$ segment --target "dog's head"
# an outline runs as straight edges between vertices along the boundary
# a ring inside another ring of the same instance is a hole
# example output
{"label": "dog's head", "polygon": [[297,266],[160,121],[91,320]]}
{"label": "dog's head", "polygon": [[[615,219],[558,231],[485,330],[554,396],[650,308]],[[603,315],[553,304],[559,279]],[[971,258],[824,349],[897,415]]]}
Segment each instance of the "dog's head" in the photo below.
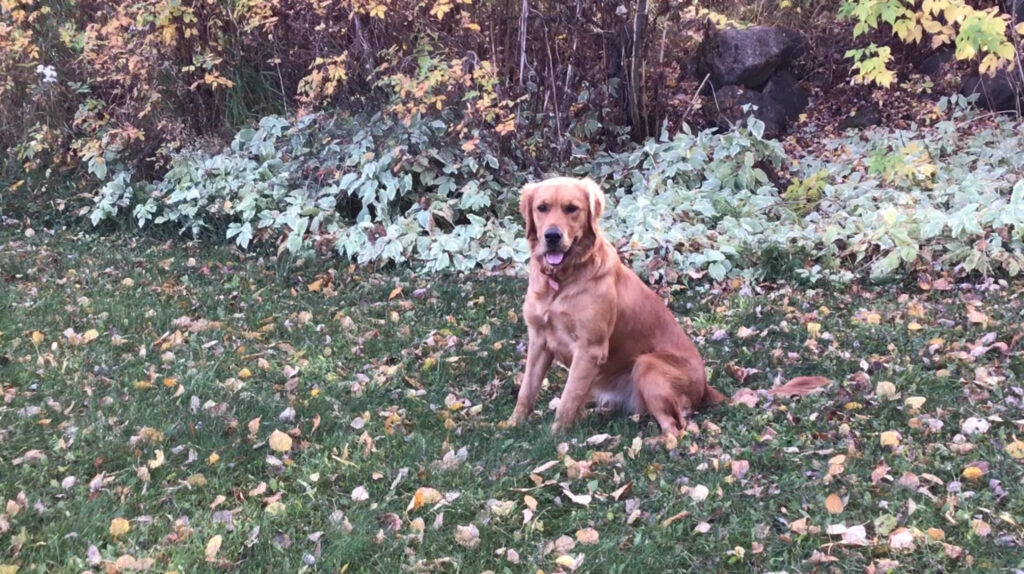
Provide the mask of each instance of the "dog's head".
{"label": "dog's head", "polygon": [[593,246],[599,233],[598,220],[603,211],[605,203],[604,195],[599,186],[589,178],[580,179],[565,177],[558,177],[526,185],[521,192],[520,209],[525,221],[527,237],[530,242],[532,254],[552,268],[556,268],[575,255],[580,256]]}

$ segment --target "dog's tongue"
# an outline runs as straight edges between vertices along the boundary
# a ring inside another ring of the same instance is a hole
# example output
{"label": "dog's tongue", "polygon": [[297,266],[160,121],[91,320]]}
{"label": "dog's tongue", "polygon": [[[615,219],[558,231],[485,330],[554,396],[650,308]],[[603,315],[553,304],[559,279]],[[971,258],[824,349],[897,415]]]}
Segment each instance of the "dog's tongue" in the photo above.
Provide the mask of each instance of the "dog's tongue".
{"label": "dog's tongue", "polygon": [[545,254],[545,258],[546,262],[550,265],[555,266],[559,265],[562,261],[565,253],[559,252],[550,252]]}

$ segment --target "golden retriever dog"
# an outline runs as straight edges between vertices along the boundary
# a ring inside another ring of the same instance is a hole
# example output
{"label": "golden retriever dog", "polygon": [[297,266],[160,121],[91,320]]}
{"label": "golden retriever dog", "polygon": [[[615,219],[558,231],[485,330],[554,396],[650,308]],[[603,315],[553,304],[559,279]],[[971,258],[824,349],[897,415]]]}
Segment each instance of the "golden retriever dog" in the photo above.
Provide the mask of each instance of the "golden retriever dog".
{"label": "golden retriever dog", "polygon": [[[662,300],[622,263],[614,246],[602,236],[598,223],[605,206],[605,197],[599,186],[593,180],[558,177],[524,186],[519,204],[531,250],[528,290],[522,310],[528,329],[528,346],[525,372],[510,425],[520,424],[533,412],[542,381],[555,359],[570,368],[558,406],[553,430],[570,428],[589,402],[634,413],[653,415],[664,434],[679,435],[692,411],[726,401],[726,396],[709,386],[702,357]],[[803,394],[822,385],[812,377],[801,377],[771,391],[784,396]]]}

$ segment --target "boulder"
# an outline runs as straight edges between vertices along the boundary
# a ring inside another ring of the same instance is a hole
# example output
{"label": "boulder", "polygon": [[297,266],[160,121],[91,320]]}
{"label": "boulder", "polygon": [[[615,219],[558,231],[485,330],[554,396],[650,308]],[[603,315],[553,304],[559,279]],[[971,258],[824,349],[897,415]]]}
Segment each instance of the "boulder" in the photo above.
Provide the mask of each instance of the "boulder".
{"label": "boulder", "polygon": [[844,118],[839,125],[839,130],[856,129],[860,129],[880,124],[882,119],[880,112],[874,104],[866,104]]}
{"label": "boulder", "polygon": [[918,72],[931,77],[935,77],[945,70],[945,65],[954,60],[954,51],[949,48],[943,48],[931,54],[919,62],[916,67]]}
{"label": "boulder", "polygon": [[765,124],[763,137],[767,139],[777,139],[785,134],[787,126],[787,118],[785,109],[777,102],[761,93],[734,85],[722,87],[715,92],[713,105],[717,105],[719,125],[723,127],[743,123],[748,114],[742,109],[746,105],[757,106],[753,115]]}
{"label": "boulder", "polygon": [[809,102],[807,92],[800,86],[796,77],[787,70],[779,70],[769,79],[762,92],[765,97],[769,98],[782,107],[788,122],[795,122],[803,111],[808,107]]}
{"label": "boulder", "polygon": [[761,26],[743,29],[728,28],[717,31],[701,45],[701,71],[710,75],[712,82],[716,88],[729,85],[739,85],[749,88],[757,88],[765,84],[776,70],[783,66],[802,52],[805,40],[798,32],[785,28]]}
{"label": "boulder", "polygon": [[1016,111],[1019,94],[1019,84],[1011,73],[1006,68],[999,70],[993,77],[985,74],[977,75],[977,74],[966,77],[961,87],[960,93],[967,96],[975,94],[980,94],[977,101],[979,106],[995,111]]}

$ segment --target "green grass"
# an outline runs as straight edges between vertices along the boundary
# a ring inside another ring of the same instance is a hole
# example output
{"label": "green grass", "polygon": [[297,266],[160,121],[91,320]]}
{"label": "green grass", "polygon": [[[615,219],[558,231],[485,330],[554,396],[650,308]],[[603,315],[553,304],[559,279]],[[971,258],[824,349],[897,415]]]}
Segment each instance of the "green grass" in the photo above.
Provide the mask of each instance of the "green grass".
{"label": "green grass", "polygon": [[[654,421],[591,414],[564,436],[551,436],[548,401],[556,396],[565,374],[553,371],[537,417],[515,430],[498,425],[512,412],[526,331],[519,316],[522,279],[478,276],[417,277],[395,272],[371,273],[324,260],[290,270],[270,256],[86,235],[0,239],[0,387],[0,564],[20,566],[19,572],[74,572],[111,567],[123,555],[152,560],[156,571],[352,571],[553,572],[561,555],[584,556],[579,572],[862,570],[874,562],[896,560],[900,572],[995,571],[1023,568],[1024,468],[1004,447],[1024,434],[1020,375],[1024,366],[1015,347],[972,356],[971,349],[986,332],[1009,346],[1023,321],[1016,289],[925,291],[915,284],[865,288],[858,293],[773,286],[760,294],[698,288],[671,291],[671,305],[697,339],[718,388],[729,394],[742,386],[726,374],[726,363],[760,370],[743,384],[767,389],[778,375],[823,374],[837,381],[822,394],[800,400],[718,408],[696,415],[701,432],[688,434],[672,452],[649,440],[659,432]],[[865,526],[869,546],[849,546],[825,530],[835,524]],[[406,511],[420,486],[448,494],[449,502]],[[956,439],[964,418],[993,416],[987,433]],[[594,528],[600,541],[566,550],[558,538]],[[266,442],[273,429],[296,434],[289,453],[273,452]],[[475,548],[455,543],[456,526],[473,524],[480,533]],[[891,549],[889,532],[910,528],[914,549]],[[987,463],[986,474],[973,482],[960,476],[975,461]],[[69,345],[66,329],[99,335],[81,346]],[[845,503],[841,514],[828,514],[824,500],[835,492]],[[902,435],[898,448],[880,446],[880,433],[893,430]],[[878,397],[874,389],[881,380],[894,382],[898,397]],[[116,517],[129,519],[130,531],[115,538],[109,528]],[[990,324],[969,322],[967,303],[975,302]],[[223,544],[210,562],[204,557],[207,543],[219,534]],[[562,489],[592,496],[588,506],[573,503]],[[191,333],[180,317],[215,323]],[[445,453],[462,450],[466,460],[443,466]],[[808,322],[822,325],[815,345],[808,345]],[[829,476],[829,460],[845,454],[842,471]],[[748,462],[747,473],[733,477],[731,460]],[[904,403],[915,395],[927,399],[917,412]],[[710,492],[703,502],[689,496],[700,484]],[[559,463],[531,479],[532,471],[549,460]],[[166,462],[140,473],[161,450]],[[90,566],[89,547],[94,545],[103,563]],[[493,501],[506,501],[507,514],[491,511]],[[369,499],[353,500],[355,488],[364,486]],[[888,468],[874,484],[871,475],[883,462]],[[927,529],[941,529],[943,541],[931,540]],[[536,508],[525,525],[528,495]],[[741,326],[758,332],[740,339]],[[611,435],[595,446],[588,437]],[[278,419],[290,407],[295,419]]]}

